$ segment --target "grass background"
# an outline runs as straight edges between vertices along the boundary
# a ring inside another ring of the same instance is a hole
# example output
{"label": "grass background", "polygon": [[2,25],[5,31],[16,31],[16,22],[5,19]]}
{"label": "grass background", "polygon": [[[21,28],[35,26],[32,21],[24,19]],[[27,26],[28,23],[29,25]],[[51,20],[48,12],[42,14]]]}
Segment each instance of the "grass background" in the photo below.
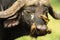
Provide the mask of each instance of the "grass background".
{"label": "grass background", "polygon": [[[60,40],[60,20],[53,19],[48,13],[49,17],[50,21],[49,21],[48,25],[51,30],[52,28],[52,33],[50,34],[44,35],[46,36],[41,36],[37,37],[37,40]],[[60,12],[60,0],[50,0],[51,4],[53,8],[56,12]],[[31,40],[31,37],[29,36],[23,36],[21,37],[20,37],[14,40]],[[34,39],[33,38],[33,40],[34,40]]]}

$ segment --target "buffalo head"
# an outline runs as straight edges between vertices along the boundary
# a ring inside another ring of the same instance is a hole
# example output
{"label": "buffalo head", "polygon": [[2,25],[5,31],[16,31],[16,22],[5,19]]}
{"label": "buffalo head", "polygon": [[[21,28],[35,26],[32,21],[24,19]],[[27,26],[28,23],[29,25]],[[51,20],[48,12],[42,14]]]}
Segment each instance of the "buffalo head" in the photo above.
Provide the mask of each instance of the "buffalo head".
{"label": "buffalo head", "polygon": [[29,25],[30,25],[31,28],[30,33],[31,31],[31,35],[35,36],[44,35],[48,33],[48,32],[52,32],[49,30],[48,31],[47,22],[49,21],[47,17],[47,14],[45,14],[49,11],[48,10],[45,6],[41,5],[43,6],[32,5],[31,6],[25,7],[22,13],[22,18],[24,21],[25,22]]}

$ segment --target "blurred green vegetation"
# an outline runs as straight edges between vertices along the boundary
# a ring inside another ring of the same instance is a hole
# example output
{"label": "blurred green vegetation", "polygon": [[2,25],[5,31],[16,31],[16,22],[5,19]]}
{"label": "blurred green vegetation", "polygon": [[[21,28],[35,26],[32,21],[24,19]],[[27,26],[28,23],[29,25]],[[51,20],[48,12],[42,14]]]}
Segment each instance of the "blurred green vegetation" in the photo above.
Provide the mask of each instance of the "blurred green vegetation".
{"label": "blurred green vegetation", "polygon": [[[50,20],[48,24],[49,28],[53,31],[52,32],[51,34],[48,34],[44,36],[40,36],[36,39],[39,40],[60,40],[60,20],[53,19],[48,13],[49,17]],[[60,12],[60,0],[50,0],[51,2],[51,4],[53,8],[56,12]],[[31,40],[31,37],[29,36],[23,36],[16,39],[17,40]],[[33,40],[34,40],[34,39],[33,38]]]}

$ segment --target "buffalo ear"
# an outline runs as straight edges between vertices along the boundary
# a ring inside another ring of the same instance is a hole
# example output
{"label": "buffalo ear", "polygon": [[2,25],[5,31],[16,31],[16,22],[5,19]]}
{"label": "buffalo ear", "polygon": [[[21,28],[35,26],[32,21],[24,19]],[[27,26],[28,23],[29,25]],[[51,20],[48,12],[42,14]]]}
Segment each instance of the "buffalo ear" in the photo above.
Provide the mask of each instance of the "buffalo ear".
{"label": "buffalo ear", "polygon": [[4,22],[4,28],[9,28],[17,26],[19,24],[19,20],[17,19],[9,19],[5,21]]}

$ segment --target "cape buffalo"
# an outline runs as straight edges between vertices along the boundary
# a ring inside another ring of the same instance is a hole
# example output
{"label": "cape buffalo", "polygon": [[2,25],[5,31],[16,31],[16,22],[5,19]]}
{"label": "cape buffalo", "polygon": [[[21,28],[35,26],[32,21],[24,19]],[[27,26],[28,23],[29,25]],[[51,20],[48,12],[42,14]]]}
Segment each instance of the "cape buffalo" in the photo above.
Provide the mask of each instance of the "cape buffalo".
{"label": "cape buffalo", "polygon": [[[31,29],[29,31],[30,33],[29,34],[33,36],[39,36],[39,35],[44,35],[50,32],[50,30],[48,29],[47,24],[49,20],[48,17],[47,13],[49,13],[53,18],[55,18],[55,19],[60,19],[60,14],[56,13],[55,12],[50,4],[50,1],[49,0],[13,0],[13,2],[12,3],[10,2],[9,3],[11,6],[9,6],[9,7],[7,6],[8,8],[6,9],[4,8],[4,5],[1,5],[2,7],[1,7],[2,11],[0,12],[0,18],[5,18],[6,20],[3,22],[4,23],[4,26],[5,28],[10,28],[13,27],[19,24],[20,23],[23,25]],[[28,26],[24,25],[27,24]],[[4,4],[4,3],[1,3]],[[3,9],[5,9],[3,10]],[[10,0],[11,1],[11,0]],[[5,2],[5,1],[4,1]],[[8,3],[7,3],[8,4]],[[11,3],[11,4],[10,3]],[[6,18],[7,18],[7,19]]]}

